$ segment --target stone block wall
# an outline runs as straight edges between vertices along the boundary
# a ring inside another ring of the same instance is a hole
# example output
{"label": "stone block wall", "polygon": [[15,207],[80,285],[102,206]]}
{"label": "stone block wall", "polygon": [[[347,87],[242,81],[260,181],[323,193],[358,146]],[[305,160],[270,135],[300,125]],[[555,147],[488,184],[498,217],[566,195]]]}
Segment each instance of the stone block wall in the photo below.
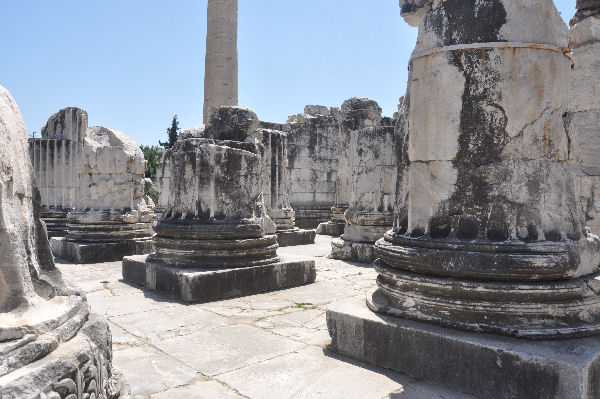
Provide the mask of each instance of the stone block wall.
{"label": "stone block wall", "polygon": [[290,171],[291,188],[290,201],[292,206],[296,212],[296,225],[301,228],[314,228],[320,223],[328,220],[331,214],[331,207],[335,204],[338,163],[338,148],[341,123],[338,109],[328,110],[324,107],[307,106],[305,113],[290,117],[284,127],[285,132],[288,133],[288,163]]}

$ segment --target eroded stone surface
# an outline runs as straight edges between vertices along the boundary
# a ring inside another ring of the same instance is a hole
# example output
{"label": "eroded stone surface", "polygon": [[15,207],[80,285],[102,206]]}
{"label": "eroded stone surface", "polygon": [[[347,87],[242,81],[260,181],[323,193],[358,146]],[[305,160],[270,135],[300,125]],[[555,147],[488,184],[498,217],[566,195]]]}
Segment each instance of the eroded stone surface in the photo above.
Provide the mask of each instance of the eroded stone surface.
{"label": "eroded stone surface", "polygon": [[338,165],[338,146],[341,123],[339,115],[339,110],[325,113],[325,107],[317,106],[312,106],[307,108],[308,113],[297,115],[289,118],[285,126],[285,131],[288,135],[288,166],[290,170],[291,189],[290,200],[292,206],[296,213],[296,225],[301,228],[316,228],[319,223],[327,221],[330,217],[332,207],[335,203],[336,188]]}
{"label": "eroded stone surface", "polygon": [[42,219],[47,225],[49,237],[61,237],[65,235],[67,230],[67,216],[69,211],[75,207],[79,192],[79,175],[84,142],[88,125],[88,115],[83,109],[70,107],[61,110],[50,117],[46,125],[42,129],[42,139],[29,139],[29,152],[38,188],[40,192],[42,209]]}
{"label": "eroded stone surface", "polygon": [[0,391],[2,398],[14,399],[27,397],[38,398],[92,395],[113,398],[119,396],[121,387],[112,369],[111,335],[106,322],[91,314],[84,294],[65,283],[52,258],[44,226],[40,219],[40,196],[34,184],[34,174],[29,162],[27,146],[27,131],[17,106],[9,92],[0,86],[0,310],[2,314],[0,321]]}
{"label": "eroded stone surface", "polygon": [[[156,252],[142,258],[124,258],[123,263],[123,277],[129,281],[144,285],[150,289],[187,302],[203,302],[285,288],[314,282],[314,262],[300,260],[282,261],[277,254],[277,229],[289,230],[294,228],[292,211],[288,204],[286,192],[285,133],[261,129],[254,111],[243,107],[223,107],[214,111],[212,117],[203,130],[203,137],[182,138],[160,157],[164,165],[159,165],[159,169],[170,168],[161,175],[169,176],[168,195],[165,212],[154,228]],[[268,192],[269,208],[277,224],[268,215],[263,202],[264,191]],[[263,141],[270,146],[266,150]],[[269,174],[263,170],[268,167]]]}
{"label": "eroded stone surface", "polygon": [[[419,27],[419,37],[411,62],[406,111],[407,141],[407,201],[399,194],[397,210],[406,209],[406,218],[399,214],[397,225],[377,245],[379,285],[386,300],[372,300],[374,310],[457,328],[536,338],[595,334],[600,328],[600,303],[586,276],[596,272],[600,254],[597,236],[587,233],[585,218],[578,208],[575,180],[578,165],[570,159],[570,140],[563,124],[570,63],[558,48],[565,46],[567,29],[552,2],[514,2],[491,0],[477,5],[449,1],[432,3]],[[427,302],[445,291],[443,303]],[[537,23],[521,24],[525,14]],[[478,288],[489,292],[484,301],[477,292]],[[561,289],[564,296],[543,295]],[[508,42],[500,48],[493,48],[497,42]],[[564,305],[563,314],[552,313]],[[536,43],[540,45],[524,46],[517,43]],[[516,291],[531,294],[520,298]]]}
{"label": "eroded stone surface", "polygon": [[577,177],[578,189],[581,206],[589,226],[595,234],[600,233],[600,219],[598,198],[600,185],[600,162],[597,155],[600,150],[600,33],[600,14],[597,15],[591,12],[600,10],[600,5],[593,6],[589,3],[577,3],[580,7],[575,19],[571,22],[570,41],[570,46],[573,50],[574,67],[571,72],[571,84],[568,101],[568,113],[563,117],[571,140],[571,158],[580,163],[580,172]]}
{"label": "eroded stone surface", "polygon": [[[380,110],[374,100],[360,106],[367,109],[364,113],[370,116],[369,122],[379,121],[377,126],[362,127],[368,123],[357,123],[358,129],[350,132],[349,139],[349,146],[348,155],[350,171],[350,184],[349,205],[344,214],[345,224],[344,233],[341,239],[332,241],[332,258],[369,263],[375,260],[373,244],[392,228],[395,200],[397,171],[398,167],[397,154],[402,147],[403,135],[396,135],[392,118],[380,118]],[[352,122],[345,119],[351,127]]]}

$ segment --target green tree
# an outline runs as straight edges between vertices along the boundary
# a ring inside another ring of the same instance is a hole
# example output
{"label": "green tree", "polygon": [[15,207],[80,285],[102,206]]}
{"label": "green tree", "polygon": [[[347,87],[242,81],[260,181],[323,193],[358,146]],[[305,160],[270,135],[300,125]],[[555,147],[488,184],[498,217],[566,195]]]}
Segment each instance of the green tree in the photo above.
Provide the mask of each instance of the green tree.
{"label": "green tree", "polygon": [[157,175],[156,177],[157,163],[158,153],[160,150],[160,146],[151,146],[141,145],[140,148],[144,155],[144,157],[147,162],[145,174],[145,178],[150,178],[156,184]]}
{"label": "green tree", "polygon": [[159,140],[159,143],[163,148],[168,149],[173,147],[176,142],[177,141],[180,129],[179,127],[179,123],[177,119],[177,115],[175,115],[172,120],[172,122],[171,127],[167,129],[168,138],[168,142],[160,142]]}

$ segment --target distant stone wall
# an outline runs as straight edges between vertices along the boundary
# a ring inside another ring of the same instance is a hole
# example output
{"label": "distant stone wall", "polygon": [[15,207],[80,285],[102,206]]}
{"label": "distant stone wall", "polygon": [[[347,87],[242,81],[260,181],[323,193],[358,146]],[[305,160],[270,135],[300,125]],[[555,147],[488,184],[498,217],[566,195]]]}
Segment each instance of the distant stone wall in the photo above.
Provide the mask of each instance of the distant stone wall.
{"label": "distant stone wall", "polygon": [[336,185],[337,179],[339,138],[341,123],[338,109],[328,110],[324,107],[307,106],[304,113],[290,117],[284,127],[284,131],[288,134],[288,160],[290,171],[291,188],[290,201],[292,206],[296,212],[296,225],[301,228],[314,228],[320,223],[328,220],[336,200]]}
{"label": "distant stone wall", "polygon": [[600,167],[600,102],[600,8],[596,3],[596,7],[580,8],[576,16],[571,23],[572,27],[570,33],[570,46],[573,50],[574,67],[571,72],[571,88],[569,92],[569,100],[568,112],[564,118],[571,142],[571,158],[579,162],[580,169],[576,179],[580,203],[588,225],[595,234],[600,234]]}

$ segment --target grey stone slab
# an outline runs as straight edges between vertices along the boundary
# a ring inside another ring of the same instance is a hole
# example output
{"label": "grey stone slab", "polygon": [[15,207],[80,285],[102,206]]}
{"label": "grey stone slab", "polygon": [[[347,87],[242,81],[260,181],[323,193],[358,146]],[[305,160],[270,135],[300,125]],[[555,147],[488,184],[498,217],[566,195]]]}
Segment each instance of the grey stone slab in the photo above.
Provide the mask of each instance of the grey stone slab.
{"label": "grey stone slab", "polygon": [[331,301],[360,295],[362,293],[348,286],[351,284],[345,285],[341,285],[336,281],[331,281],[320,281],[310,285],[290,289],[278,292],[273,295],[276,298],[287,300],[298,304],[315,305],[330,303]]}
{"label": "grey stone slab", "polygon": [[413,382],[410,378],[397,373],[362,364],[340,356],[319,348],[308,348],[296,353],[292,353],[218,376],[217,378],[246,396],[255,399],[311,399],[315,398],[326,399],[347,399],[382,398],[391,393],[399,390]]}
{"label": "grey stone slab", "polygon": [[113,350],[119,350],[117,349],[127,348],[131,346],[139,344],[139,342],[136,337],[110,321],[108,321],[112,335]]}
{"label": "grey stone slab", "polygon": [[458,331],[373,313],[367,308],[364,297],[331,304],[327,312],[328,327],[332,338],[332,347],[338,352],[356,359],[405,373],[414,377],[445,386],[451,389],[491,399],[518,398],[600,398],[600,337],[549,341],[538,341]]}
{"label": "grey stone slab", "polygon": [[302,349],[305,345],[286,338],[281,337],[262,330],[258,328],[244,325],[227,326],[207,331],[203,331],[158,342],[156,346],[163,351],[168,353],[206,375],[213,376]]}
{"label": "grey stone slab", "polygon": [[241,399],[245,398],[234,391],[228,388],[219,382],[212,380],[202,380],[192,384],[167,390],[150,396],[151,399],[188,399],[192,398],[213,399]]}
{"label": "grey stone slab", "polygon": [[309,245],[315,242],[316,230],[311,230],[297,229],[299,230],[283,231],[277,232],[278,239],[278,243],[280,247],[296,246],[301,245]]}
{"label": "grey stone slab", "polygon": [[321,235],[316,235],[314,244],[309,245],[291,246],[279,248],[276,252],[280,255],[304,256],[317,257],[321,257],[328,256],[331,251],[331,236]]}
{"label": "grey stone slab", "polygon": [[114,361],[117,366],[124,374],[127,381],[131,386],[133,395],[148,395],[168,389],[187,384],[198,376],[196,371],[183,363],[161,352],[150,346],[141,346],[133,348],[116,351],[114,353]]}
{"label": "grey stone slab", "polygon": [[207,331],[214,328],[221,327],[229,323],[226,318],[194,306],[182,307],[176,307],[156,309],[138,313],[112,317],[111,321],[122,327],[132,334],[147,339],[151,342],[159,341],[177,336],[185,335],[199,331]]}
{"label": "grey stone slab", "polygon": [[340,223],[326,222],[327,223],[322,223],[317,227],[316,232],[319,235],[326,235],[335,237],[339,237],[344,233],[345,225],[344,223]]}
{"label": "grey stone slab", "polygon": [[260,266],[232,269],[181,269],[147,261],[147,256],[133,256],[123,258],[123,276],[125,280],[144,285],[149,289],[189,303],[198,303],[271,291],[313,283],[316,277],[315,264],[313,260],[306,260],[296,257],[282,258],[281,262]]}
{"label": "grey stone slab", "polygon": [[146,312],[150,310],[178,305],[177,304],[166,300],[151,293],[136,292],[120,295],[116,295],[108,290],[102,290],[87,294],[88,302],[95,311],[99,314],[106,317],[120,316],[121,315]]}
{"label": "grey stone slab", "polygon": [[53,237],[50,241],[52,252],[54,256],[65,259],[71,260],[75,263],[80,264],[105,262],[120,261],[126,256],[141,254],[147,254],[153,251],[153,245],[152,241],[148,239],[142,240],[124,240],[120,242],[112,243],[80,243],[67,241],[62,238]]}

